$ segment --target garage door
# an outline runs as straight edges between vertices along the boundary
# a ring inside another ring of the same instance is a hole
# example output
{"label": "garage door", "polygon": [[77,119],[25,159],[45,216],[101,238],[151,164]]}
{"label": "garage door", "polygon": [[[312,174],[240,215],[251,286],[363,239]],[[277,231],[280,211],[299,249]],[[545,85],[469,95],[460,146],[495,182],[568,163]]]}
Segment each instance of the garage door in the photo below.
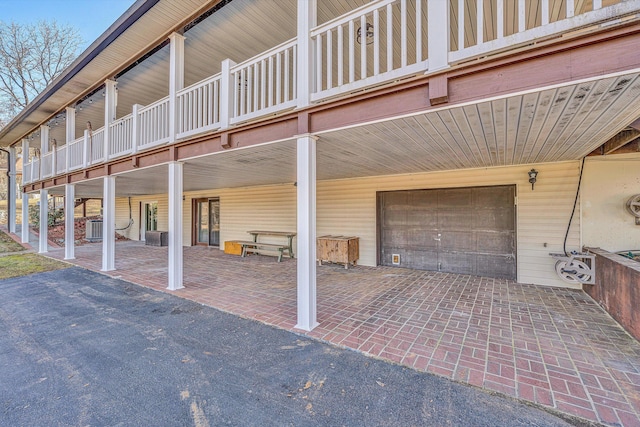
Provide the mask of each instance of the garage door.
{"label": "garage door", "polygon": [[384,192],[378,193],[379,260],[382,265],[398,265],[410,268],[502,278],[516,279],[515,238],[515,186],[480,187]]}

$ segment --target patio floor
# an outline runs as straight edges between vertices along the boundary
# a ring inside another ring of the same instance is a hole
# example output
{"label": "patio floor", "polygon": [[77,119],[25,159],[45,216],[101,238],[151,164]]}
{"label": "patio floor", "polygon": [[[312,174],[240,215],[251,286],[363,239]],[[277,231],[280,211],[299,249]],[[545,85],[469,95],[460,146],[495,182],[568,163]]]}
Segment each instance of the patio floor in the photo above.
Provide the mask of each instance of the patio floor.
{"label": "patio floor", "polygon": [[[337,265],[318,266],[317,293],[319,326],[306,335],[397,363],[545,406],[607,425],[640,426],[640,344],[630,336],[583,291],[519,284],[506,280],[386,267],[357,267],[347,270]],[[184,253],[185,289],[170,293],[232,313],[300,333],[296,328],[296,261],[287,259],[278,264],[273,257],[255,256],[244,258],[225,254],[216,248],[186,247]],[[167,248],[146,246],[138,242],[117,242],[116,247],[116,269],[108,275],[167,292]],[[100,271],[102,244],[77,246],[75,264],[93,270]],[[48,255],[61,260],[64,256],[64,249],[51,249]]]}

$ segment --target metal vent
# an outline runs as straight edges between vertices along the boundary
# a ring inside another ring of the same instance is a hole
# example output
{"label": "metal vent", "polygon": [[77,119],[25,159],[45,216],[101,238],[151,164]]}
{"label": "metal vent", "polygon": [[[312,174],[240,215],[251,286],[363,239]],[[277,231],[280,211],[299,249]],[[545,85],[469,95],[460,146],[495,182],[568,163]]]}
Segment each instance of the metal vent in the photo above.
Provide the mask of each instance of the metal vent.
{"label": "metal vent", "polygon": [[91,242],[98,241],[103,239],[103,220],[87,220],[86,225],[85,238]]}

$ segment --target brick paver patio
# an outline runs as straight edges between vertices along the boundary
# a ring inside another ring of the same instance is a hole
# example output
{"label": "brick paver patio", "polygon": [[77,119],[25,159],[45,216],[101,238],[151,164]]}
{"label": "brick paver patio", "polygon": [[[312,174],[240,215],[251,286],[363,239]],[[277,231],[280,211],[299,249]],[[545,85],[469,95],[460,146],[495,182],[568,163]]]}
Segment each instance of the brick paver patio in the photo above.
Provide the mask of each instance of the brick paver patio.
{"label": "brick paver patio", "polygon": [[[505,280],[386,267],[357,267],[346,270],[341,265],[318,266],[318,327],[307,335],[410,367],[536,403],[607,425],[640,426],[640,344],[630,336],[586,294],[580,291],[520,284]],[[300,333],[296,328],[296,261],[288,259],[278,264],[273,257],[255,256],[244,258],[225,254],[215,248],[189,247],[185,249],[185,289],[171,293],[229,312]],[[116,246],[116,268],[109,275],[166,292],[167,248],[145,246],[138,242],[118,242]],[[97,271],[101,268],[101,244],[77,247],[75,264]],[[49,251],[51,257],[63,259],[63,248]]]}

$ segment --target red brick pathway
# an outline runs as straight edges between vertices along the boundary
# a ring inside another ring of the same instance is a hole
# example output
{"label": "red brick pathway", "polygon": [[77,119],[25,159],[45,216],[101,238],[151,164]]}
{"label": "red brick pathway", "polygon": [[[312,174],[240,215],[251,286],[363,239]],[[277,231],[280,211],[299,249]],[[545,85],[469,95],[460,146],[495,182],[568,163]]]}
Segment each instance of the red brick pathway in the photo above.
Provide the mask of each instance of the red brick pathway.
{"label": "red brick pathway", "polygon": [[[614,426],[640,426],[640,345],[582,291],[519,284],[504,280],[385,267],[359,267],[348,269],[329,265],[318,267],[318,327],[307,335],[377,357],[560,410],[567,413]],[[287,259],[278,264],[273,257],[252,256],[245,258],[225,254],[214,248],[185,247],[185,289],[171,293],[238,315],[294,331],[296,311],[296,261]],[[144,246],[137,242],[118,242],[116,248],[116,270],[108,275],[166,292],[167,248]],[[98,271],[101,265],[101,244],[76,247],[75,264]],[[64,251],[57,248],[48,254],[63,259]]]}

